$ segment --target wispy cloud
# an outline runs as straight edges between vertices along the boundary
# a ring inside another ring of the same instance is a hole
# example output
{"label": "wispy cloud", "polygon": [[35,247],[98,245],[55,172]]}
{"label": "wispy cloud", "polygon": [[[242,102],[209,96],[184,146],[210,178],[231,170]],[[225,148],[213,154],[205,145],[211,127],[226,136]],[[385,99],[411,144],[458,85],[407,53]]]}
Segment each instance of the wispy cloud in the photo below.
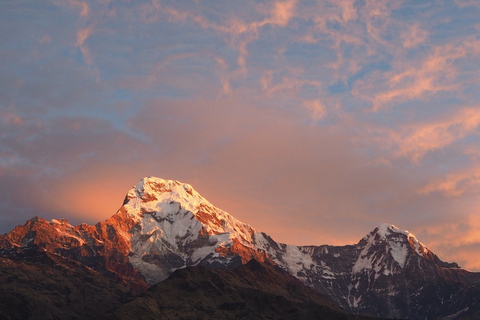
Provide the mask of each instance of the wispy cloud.
{"label": "wispy cloud", "polygon": [[86,27],[88,28],[79,29],[77,32],[77,38],[75,46],[79,48],[81,51],[84,58],[85,62],[88,66],[92,66],[93,62],[93,56],[90,51],[89,47],[85,44],[85,42],[90,35],[91,35],[93,31],[93,27]]}
{"label": "wispy cloud", "polygon": [[403,41],[403,46],[406,48],[413,48],[421,44],[424,44],[428,37],[428,32],[424,30],[420,27],[418,23],[412,25],[402,33],[401,37]]}
{"label": "wispy cloud", "polygon": [[67,0],[68,4],[74,8],[79,10],[80,12],[80,17],[83,18],[87,18],[89,14],[90,10],[90,8],[87,2],[75,0]]}
{"label": "wispy cloud", "polygon": [[264,19],[264,20],[260,22],[255,22],[251,25],[255,27],[260,27],[269,24],[284,27],[288,24],[294,15],[294,11],[298,0],[285,0],[281,1],[274,1],[272,7],[266,10],[269,12],[269,16]]}
{"label": "wispy cloud", "polygon": [[413,64],[409,62],[401,60],[394,64],[394,70],[382,74],[375,72],[367,81],[363,81],[355,87],[354,94],[364,99],[372,101],[374,111],[378,111],[392,106],[392,103],[399,103],[416,99],[425,99],[429,96],[438,92],[451,91],[460,89],[462,84],[458,78],[459,71],[456,64],[457,61],[466,57],[468,48],[471,45],[463,44],[456,46],[449,44],[442,46],[436,47],[431,50],[431,53],[420,61]]}
{"label": "wispy cloud", "polygon": [[324,117],[326,113],[326,108],[324,104],[318,99],[317,100],[309,101],[305,101],[304,104],[311,115],[312,120],[316,122]]}
{"label": "wispy cloud", "polygon": [[426,153],[447,147],[459,140],[471,135],[478,136],[480,133],[478,129],[480,125],[480,109],[476,108],[464,108],[453,114],[449,114],[440,120],[431,122],[408,125],[402,129],[400,134],[396,133],[392,134],[394,140],[398,147],[397,156],[404,156],[409,158],[418,163]]}
{"label": "wispy cloud", "polygon": [[480,9],[480,4],[478,1],[474,0],[456,0],[454,1],[456,5],[462,8],[469,7],[476,7],[479,11]]}
{"label": "wispy cloud", "polygon": [[480,167],[457,172],[448,174],[444,177],[437,179],[435,179],[417,190],[420,194],[430,194],[438,192],[448,197],[454,197],[459,196],[463,194],[468,191],[478,191],[478,187],[480,186]]}

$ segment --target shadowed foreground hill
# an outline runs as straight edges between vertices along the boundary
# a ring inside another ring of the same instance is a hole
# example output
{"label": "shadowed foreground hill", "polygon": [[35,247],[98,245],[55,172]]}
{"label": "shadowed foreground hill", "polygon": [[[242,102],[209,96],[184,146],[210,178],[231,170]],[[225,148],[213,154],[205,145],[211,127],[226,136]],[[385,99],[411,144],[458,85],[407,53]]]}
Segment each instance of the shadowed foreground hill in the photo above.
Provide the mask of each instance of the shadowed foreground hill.
{"label": "shadowed foreground hill", "polygon": [[331,320],[340,319],[349,320],[374,319],[353,315],[348,315],[327,299],[310,288],[305,286],[292,276],[277,271],[274,266],[252,260],[234,270],[219,269],[215,270],[204,267],[189,267],[176,271],[166,280],[152,287],[145,293],[139,297],[123,305],[101,318],[103,320],[126,319],[326,319]]}
{"label": "shadowed foreground hill", "polygon": [[4,320],[11,319],[31,320],[46,319],[92,319],[125,302],[131,300],[133,296],[128,286],[117,279],[103,275],[79,263],[45,251],[36,245],[20,249],[0,250],[0,319]]}

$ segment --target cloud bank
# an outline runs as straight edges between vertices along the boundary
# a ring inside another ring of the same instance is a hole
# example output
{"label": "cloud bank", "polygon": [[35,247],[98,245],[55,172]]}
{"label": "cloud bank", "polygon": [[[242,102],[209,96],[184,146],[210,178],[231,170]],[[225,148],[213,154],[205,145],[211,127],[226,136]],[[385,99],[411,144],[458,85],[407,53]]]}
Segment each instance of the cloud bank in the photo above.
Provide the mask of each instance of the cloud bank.
{"label": "cloud bank", "polygon": [[187,181],[215,205],[274,237],[278,241],[297,244],[353,244],[380,223],[387,222],[409,230],[443,259],[454,261],[469,269],[480,271],[479,200],[480,183],[479,148],[480,104],[479,75],[480,61],[480,8],[474,0],[446,3],[372,0],[358,1],[244,1],[240,2],[166,1],[36,1],[26,0],[0,3],[0,61],[0,232],[4,233],[37,214],[49,219],[65,217],[73,223],[102,221],[116,212],[129,188],[145,175]]}

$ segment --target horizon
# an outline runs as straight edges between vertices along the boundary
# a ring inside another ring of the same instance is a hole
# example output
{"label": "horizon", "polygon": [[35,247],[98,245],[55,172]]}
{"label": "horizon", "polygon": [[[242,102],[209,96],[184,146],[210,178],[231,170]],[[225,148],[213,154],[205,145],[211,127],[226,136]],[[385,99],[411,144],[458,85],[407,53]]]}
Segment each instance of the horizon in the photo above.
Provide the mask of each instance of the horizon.
{"label": "horizon", "polygon": [[383,222],[411,232],[441,259],[473,271],[480,271],[480,83],[480,2],[468,0],[445,2],[386,1],[382,0],[248,1],[242,3],[156,0],[129,1],[53,0],[46,1],[20,0],[0,3],[0,58],[0,204],[0,235],[36,216],[47,220],[65,218],[73,224],[101,222],[116,213],[129,189],[146,175],[187,182],[212,204],[273,237],[276,241],[301,245],[352,245]]}

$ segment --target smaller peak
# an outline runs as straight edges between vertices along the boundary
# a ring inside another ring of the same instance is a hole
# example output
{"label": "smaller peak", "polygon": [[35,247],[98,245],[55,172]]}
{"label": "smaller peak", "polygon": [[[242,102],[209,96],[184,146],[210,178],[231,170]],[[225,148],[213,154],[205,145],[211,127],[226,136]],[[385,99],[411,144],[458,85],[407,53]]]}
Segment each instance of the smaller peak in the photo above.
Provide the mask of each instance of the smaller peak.
{"label": "smaller peak", "polygon": [[372,234],[377,234],[383,238],[385,238],[393,233],[394,234],[403,234],[407,236],[413,236],[409,231],[400,229],[394,225],[386,223],[382,223],[382,224],[376,227],[371,233]]}
{"label": "smaller peak", "polygon": [[428,250],[425,245],[418,240],[415,235],[406,230],[400,229],[393,224],[383,223],[375,228],[372,232],[364,237],[364,240],[371,241],[368,239],[373,239],[378,237],[385,240],[389,241],[393,238],[398,238],[394,236],[402,235],[402,238],[409,243],[409,247],[410,246],[415,250],[417,254],[422,255]]}

